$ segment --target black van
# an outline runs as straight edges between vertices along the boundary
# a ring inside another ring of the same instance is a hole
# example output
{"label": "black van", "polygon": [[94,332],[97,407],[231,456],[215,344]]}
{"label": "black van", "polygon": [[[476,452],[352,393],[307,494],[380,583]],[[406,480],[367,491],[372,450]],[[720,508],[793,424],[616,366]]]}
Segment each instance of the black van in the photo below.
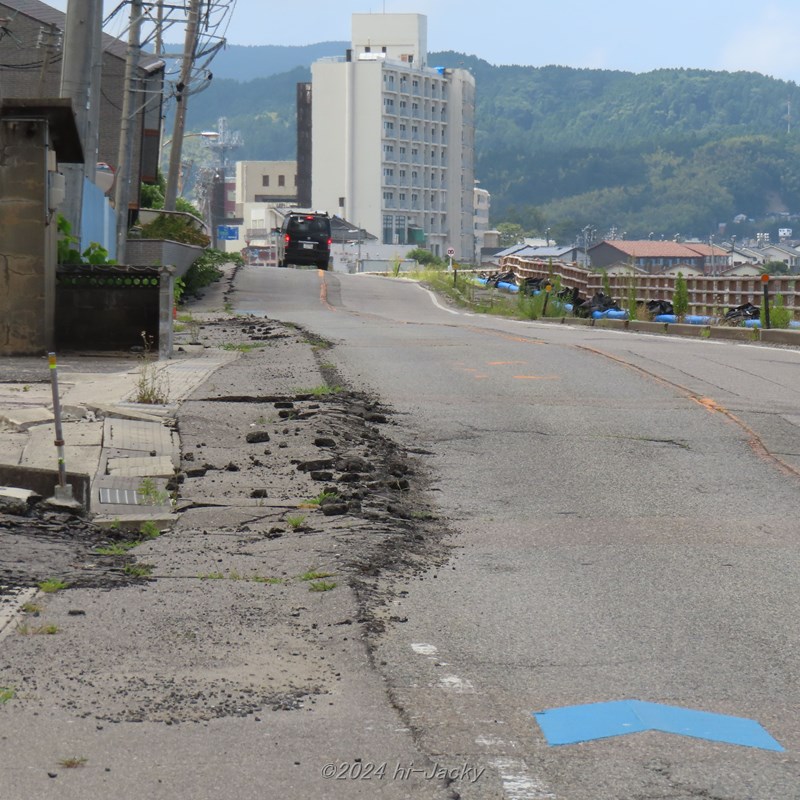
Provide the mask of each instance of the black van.
{"label": "black van", "polygon": [[327,270],[329,266],[331,239],[331,225],[329,215],[323,212],[290,212],[285,218],[279,232],[277,254],[279,267],[285,267],[290,264],[297,265],[315,265],[320,269]]}

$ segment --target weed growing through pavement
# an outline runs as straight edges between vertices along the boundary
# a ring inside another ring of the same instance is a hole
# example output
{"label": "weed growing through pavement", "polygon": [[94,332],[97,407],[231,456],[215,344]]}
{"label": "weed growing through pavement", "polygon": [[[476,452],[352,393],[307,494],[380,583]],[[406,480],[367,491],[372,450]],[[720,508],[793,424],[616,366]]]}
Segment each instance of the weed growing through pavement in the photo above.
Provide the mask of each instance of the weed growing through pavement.
{"label": "weed growing through pavement", "polygon": [[11,700],[15,695],[15,690],[10,687],[0,687],[0,705],[1,705]]}
{"label": "weed growing through pavement", "polygon": [[326,501],[335,499],[338,497],[338,493],[334,491],[322,491],[320,494],[303,502],[302,507],[317,507]]}
{"label": "weed growing through pavement", "polygon": [[60,766],[70,769],[73,768],[79,768],[83,766],[87,763],[88,759],[85,757],[72,757],[63,759],[58,762]]}
{"label": "weed growing through pavement", "polygon": [[199,580],[220,580],[225,578],[224,574],[220,572],[212,572],[214,573],[209,573],[198,575]]}
{"label": "weed growing through pavement", "polygon": [[329,591],[333,589],[337,586],[337,582],[321,581],[317,581],[309,584],[309,591],[316,592],[324,592]]}
{"label": "weed growing through pavement", "polygon": [[320,339],[312,339],[311,338],[304,340],[304,344],[310,345],[313,351],[321,351],[330,349],[334,346],[330,342]]}
{"label": "weed growing through pavement", "polygon": [[310,570],[298,576],[299,581],[314,581],[328,577],[332,577],[334,573],[312,570]]}
{"label": "weed growing through pavement", "polygon": [[38,626],[31,626],[26,623],[23,623],[18,625],[16,629],[19,634],[24,635],[52,635],[57,633],[59,629],[57,625],[54,624],[50,624]]}
{"label": "weed growing through pavement", "polygon": [[289,515],[286,519],[287,524],[294,530],[301,528],[304,524],[306,519],[306,515]]}
{"label": "weed growing through pavement", "polygon": [[24,603],[21,607],[22,611],[27,614],[37,615],[41,613],[43,609],[42,605],[37,603],[31,602],[30,601]]}
{"label": "weed growing through pavement", "polygon": [[253,343],[226,343],[221,346],[221,349],[228,351],[235,351],[245,353],[250,352],[255,349],[266,347],[266,343],[260,342]]}
{"label": "weed growing through pavement", "polygon": [[142,479],[141,483],[137,489],[137,493],[140,501],[145,505],[165,505],[170,500],[169,495],[166,491],[158,489],[152,478],[147,477]]}
{"label": "weed growing through pavement", "polygon": [[[201,323],[193,317],[191,313],[179,314],[177,319],[180,324],[180,330],[188,330],[189,334],[190,344],[199,344],[199,335],[201,327]],[[179,330],[179,325],[175,323],[174,329],[177,333]]]}
{"label": "weed growing through pavement", "polygon": [[53,593],[63,589],[67,588],[69,584],[59,579],[49,578],[38,583],[38,588],[45,593]]}
{"label": "weed growing through pavement", "polygon": [[150,520],[143,521],[140,526],[139,532],[143,539],[153,539],[157,538],[161,535],[161,531],[154,521]]}
{"label": "weed growing through pavement", "polygon": [[324,384],[318,386],[306,389],[302,388],[296,390],[295,394],[300,395],[325,396],[333,394],[337,394],[343,391],[342,387],[338,386],[329,386]]}
{"label": "weed growing through pavement", "polygon": [[157,405],[168,403],[169,398],[169,384],[168,377],[164,371],[159,369],[153,359],[152,348],[154,338],[142,330],[141,335],[143,346],[142,358],[135,386],[134,403]]}
{"label": "weed growing through pavement", "polygon": [[147,577],[152,574],[154,567],[153,565],[141,563],[143,564],[132,564],[126,565],[123,569],[124,573],[132,577]]}
{"label": "weed growing through pavement", "polygon": [[96,547],[93,552],[98,555],[105,556],[119,556],[124,555],[130,550],[141,544],[141,541],[120,542],[103,547]]}
{"label": "weed growing through pavement", "polygon": [[277,585],[285,582],[282,578],[259,576],[254,576],[250,578],[250,580],[257,583],[261,583],[273,585]]}

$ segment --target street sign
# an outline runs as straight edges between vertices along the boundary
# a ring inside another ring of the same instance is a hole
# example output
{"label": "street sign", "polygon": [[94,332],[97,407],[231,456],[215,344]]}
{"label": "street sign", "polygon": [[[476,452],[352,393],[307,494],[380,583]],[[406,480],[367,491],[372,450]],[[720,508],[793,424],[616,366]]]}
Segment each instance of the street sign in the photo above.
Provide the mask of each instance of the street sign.
{"label": "street sign", "polygon": [[237,240],[239,231],[238,226],[217,225],[217,240]]}
{"label": "street sign", "polygon": [[447,252],[448,257],[452,257],[451,258],[455,256],[455,249],[452,247],[448,247]]}

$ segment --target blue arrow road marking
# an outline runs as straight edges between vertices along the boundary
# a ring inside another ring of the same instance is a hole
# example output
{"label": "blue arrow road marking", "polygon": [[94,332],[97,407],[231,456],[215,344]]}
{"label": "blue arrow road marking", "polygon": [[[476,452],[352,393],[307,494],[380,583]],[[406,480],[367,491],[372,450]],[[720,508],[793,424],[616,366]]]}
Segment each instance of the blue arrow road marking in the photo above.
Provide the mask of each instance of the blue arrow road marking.
{"label": "blue arrow road marking", "polygon": [[556,708],[533,713],[549,745],[571,744],[650,730],[781,752],[785,749],[755,720],[636,700],[624,700]]}

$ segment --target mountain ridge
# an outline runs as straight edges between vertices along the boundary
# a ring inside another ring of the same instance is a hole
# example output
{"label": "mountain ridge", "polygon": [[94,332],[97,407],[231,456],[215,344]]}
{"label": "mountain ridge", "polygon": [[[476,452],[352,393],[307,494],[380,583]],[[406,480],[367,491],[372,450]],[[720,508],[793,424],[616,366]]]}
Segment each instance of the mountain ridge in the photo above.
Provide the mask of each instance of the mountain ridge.
{"label": "mountain ridge", "polygon": [[[429,65],[468,68],[476,78],[476,177],[492,194],[493,222],[514,222],[527,232],[542,232],[549,227],[552,235],[571,240],[587,225],[600,229],[616,227],[634,236],[685,234],[707,237],[741,213],[763,228],[774,211],[800,212],[800,137],[786,111],[800,108],[800,89],[797,84],[752,72],[721,72],[700,69],[666,68],[640,73],[550,65],[537,67],[509,65],[495,66],[478,57],[450,50],[429,54]],[[283,62],[273,60],[277,46],[232,46],[218,54],[213,64],[215,78],[200,103],[189,104],[189,124],[201,130],[213,125],[218,116],[227,116],[229,127],[241,131],[245,143],[236,159],[282,159],[295,157],[295,83],[310,80],[310,60],[288,71],[257,75],[246,80],[221,77],[227,74],[253,74],[241,68],[245,57],[263,73],[287,62],[321,52],[313,47],[278,47]],[[342,55],[347,43],[323,43],[325,55]],[[747,236],[747,222],[735,232]]]}

